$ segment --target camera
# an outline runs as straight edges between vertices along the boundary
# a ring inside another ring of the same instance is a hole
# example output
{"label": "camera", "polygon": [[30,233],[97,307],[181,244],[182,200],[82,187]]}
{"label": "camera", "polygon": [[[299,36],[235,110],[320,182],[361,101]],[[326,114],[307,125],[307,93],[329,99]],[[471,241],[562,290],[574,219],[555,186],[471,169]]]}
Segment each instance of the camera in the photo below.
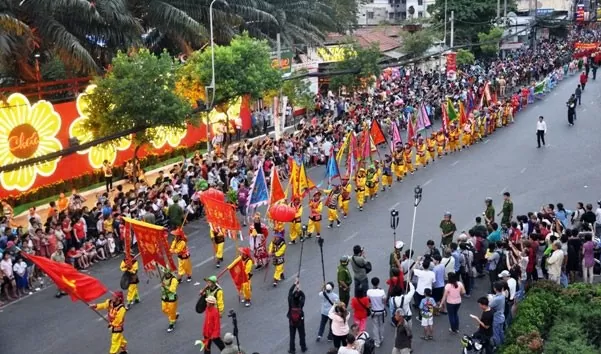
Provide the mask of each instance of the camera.
{"label": "camera", "polygon": [[231,309],[228,311],[228,315],[227,316],[233,319],[236,319],[237,314],[236,313],[233,309]]}

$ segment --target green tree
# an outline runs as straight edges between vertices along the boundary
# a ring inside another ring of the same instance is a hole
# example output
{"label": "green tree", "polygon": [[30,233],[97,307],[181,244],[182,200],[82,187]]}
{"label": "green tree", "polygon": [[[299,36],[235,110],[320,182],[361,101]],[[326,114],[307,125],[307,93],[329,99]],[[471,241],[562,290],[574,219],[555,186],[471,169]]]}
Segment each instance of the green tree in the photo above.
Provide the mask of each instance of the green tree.
{"label": "green tree", "polygon": [[475,60],[475,56],[474,55],[471,51],[464,49],[458,49],[457,52],[456,58],[458,66],[459,65],[469,65],[473,64]]}
{"label": "green tree", "polygon": [[[310,90],[310,83],[306,79],[302,78],[296,78],[292,79],[283,81],[282,86],[282,91],[283,95],[287,97],[292,107],[296,107],[303,108],[310,111],[314,106],[313,95]],[[294,73],[295,76],[300,76],[305,74],[307,70],[301,70]]]}
{"label": "green tree", "polygon": [[363,48],[356,43],[351,43],[343,47],[343,60],[334,64],[334,71],[350,71],[351,73],[333,76],[330,83],[331,90],[336,91],[343,88],[348,92],[353,92],[359,89],[369,86],[374,82],[376,77],[380,74],[381,70],[378,64],[381,56],[379,46],[375,43],[371,45],[367,48]]}
{"label": "green tree", "polygon": [[[482,0],[478,1],[468,0],[455,0],[453,1],[447,1],[447,22],[450,19],[451,11],[454,11],[455,20],[454,27],[454,45],[477,43],[478,38],[477,33],[487,33],[490,29],[494,20],[497,16],[497,0]],[[432,15],[434,23],[439,27],[444,26],[445,14],[445,0],[436,0],[434,4],[429,7],[429,11]],[[507,0],[508,12],[514,10],[516,6],[515,0]],[[447,44],[449,44],[450,37],[447,33]],[[447,23],[447,29],[450,29],[450,23]]]}
{"label": "green tree", "polygon": [[483,54],[493,56],[498,54],[500,41],[503,35],[503,29],[496,27],[490,29],[490,31],[486,33],[477,33],[479,43],[481,43],[480,48]]}
{"label": "green tree", "polygon": [[[227,112],[231,105],[241,96],[248,95],[253,100],[260,99],[265,93],[280,87],[281,83],[281,75],[279,71],[271,66],[270,49],[267,42],[251,38],[248,33],[234,37],[229,46],[215,46],[214,50],[215,66],[215,87],[213,99],[213,92],[209,92],[209,97],[206,98],[209,104],[213,104],[218,110],[225,113],[227,118],[226,125],[229,129],[229,122],[230,118]],[[206,50],[202,52],[195,52],[189,59],[181,70],[179,74],[187,78],[187,82],[204,86],[209,86],[213,76],[211,57],[211,50]]]}
{"label": "green tree", "polygon": [[[185,129],[191,109],[189,103],[175,93],[175,71],[178,64],[165,52],[158,56],[153,55],[146,48],[127,54],[119,52],[112,62],[112,69],[103,77],[97,77],[92,81],[97,87],[86,96],[88,105],[85,114],[89,117],[84,124],[84,128],[91,133],[90,139],[98,139],[123,132],[127,130],[139,128],[141,130],[133,135],[133,141],[136,145],[135,158],[140,147],[149,142],[158,138],[161,133],[156,127],[164,127],[170,129]],[[110,144],[118,144],[120,140],[114,140]]]}
{"label": "green tree", "polygon": [[402,51],[410,58],[414,58],[422,56],[427,50],[431,48],[434,42],[434,34],[431,30],[427,29],[422,29],[414,32],[404,31],[400,32],[402,43]]}

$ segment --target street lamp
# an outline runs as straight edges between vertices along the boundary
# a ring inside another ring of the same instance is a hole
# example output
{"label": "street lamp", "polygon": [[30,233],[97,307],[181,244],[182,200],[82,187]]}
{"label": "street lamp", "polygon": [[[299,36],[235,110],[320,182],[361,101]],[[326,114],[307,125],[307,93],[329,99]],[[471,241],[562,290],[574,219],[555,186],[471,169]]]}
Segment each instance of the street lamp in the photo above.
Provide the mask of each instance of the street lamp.
{"label": "street lamp", "polygon": [[[216,1],[221,1],[226,7],[230,5],[224,0],[212,0],[209,7],[210,35],[211,57],[212,78],[210,85],[205,87],[205,91],[207,100],[208,102],[208,95],[209,89],[212,89],[212,96],[209,107],[209,113],[213,107],[215,95],[215,69],[214,46],[214,42],[213,19],[213,6]],[[206,136],[207,134],[207,152],[210,153],[209,128],[209,115],[207,112]]]}
{"label": "street lamp", "polygon": [[391,218],[390,225],[393,230],[393,241],[394,241],[393,245],[397,244],[396,243],[396,230],[399,224],[399,213],[396,209],[392,209],[390,213]]}
{"label": "street lamp", "polygon": [[422,189],[419,185],[415,187],[414,192],[414,211],[412,224],[409,253],[410,251],[409,257],[412,258],[413,254],[413,246],[414,234],[416,218],[417,207],[420,203],[422,199]]}

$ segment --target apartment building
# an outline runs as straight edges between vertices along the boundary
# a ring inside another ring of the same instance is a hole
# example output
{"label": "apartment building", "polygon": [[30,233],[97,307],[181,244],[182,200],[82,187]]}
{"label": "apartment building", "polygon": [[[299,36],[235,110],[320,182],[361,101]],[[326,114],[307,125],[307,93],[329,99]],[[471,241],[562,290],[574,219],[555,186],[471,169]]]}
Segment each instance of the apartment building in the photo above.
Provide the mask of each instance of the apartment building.
{"label": "apartment building", "polygon": [[430,15],[427,11],[428,5],[434,4],[435,0],[368,0],[364,3],[359,3],[358,20],[358,25],[363,26],[379,25],[386,23],[398,23],[409,19],[416,18],[429,17]]}

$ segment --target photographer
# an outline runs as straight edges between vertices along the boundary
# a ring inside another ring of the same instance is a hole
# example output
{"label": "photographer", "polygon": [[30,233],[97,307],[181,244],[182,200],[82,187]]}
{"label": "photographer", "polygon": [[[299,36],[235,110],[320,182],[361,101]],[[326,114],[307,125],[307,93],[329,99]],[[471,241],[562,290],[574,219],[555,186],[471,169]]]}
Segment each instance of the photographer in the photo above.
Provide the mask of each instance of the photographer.
{"label": "photographer", "polygon": [[305,294],[300,289],[299,279],[297,278],[295,282],[289,290],[288,297],[288,310],[287,317],[289,320],[289,332],[290,336],[289,349],[289,353],[293,354],[296,353],[295,348],[295,339],[296,333],[298,330],[301,351],[306,353],[307,349],[305,338],[304,313],[303,309],[305,301]]}
{"label": "photographer", "polygon": [[221,354],[246,354],[245,351],[238,347],[238,345],[234,344],[235,338],[233,334],[228,332],[224,335],[223,340],[225,347],[221,352]]}
{"label": "photographer", "polygon": [[355,245],[353,248],[353,254],[354,254],[351,258],[352,267],[354,276],[355,288],[355,295],[356,297],[360,289],[363,289],[363,291],[367,291],[369,287],[369,283],[367,274],[371,272],[372,266],[370,262],[366,260],[365,256],[365,252],[363,248],[359,245]]}

